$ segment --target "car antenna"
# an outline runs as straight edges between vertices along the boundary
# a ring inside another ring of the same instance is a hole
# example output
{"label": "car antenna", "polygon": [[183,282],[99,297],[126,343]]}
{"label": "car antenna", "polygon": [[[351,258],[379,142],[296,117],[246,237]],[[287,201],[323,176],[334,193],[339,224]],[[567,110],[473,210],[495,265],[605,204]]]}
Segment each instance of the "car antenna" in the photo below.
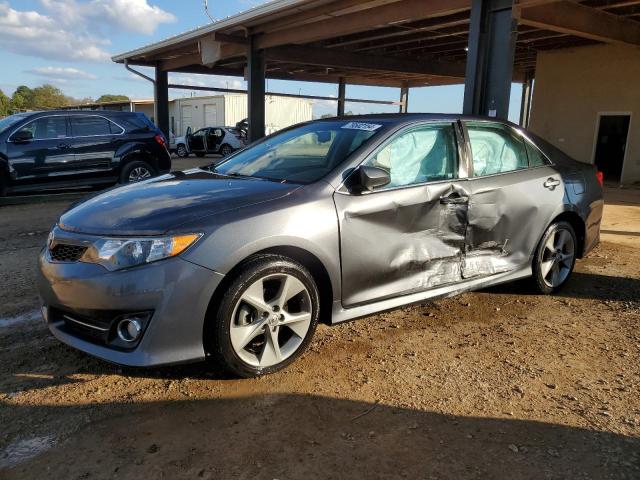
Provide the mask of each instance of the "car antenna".
{"label": "car antenna", "polygon": [[215,23],[215,21],[211,15],[208,8],[208,0],[203,0],[204,8],[206,15],[208,16],[212,23]]}

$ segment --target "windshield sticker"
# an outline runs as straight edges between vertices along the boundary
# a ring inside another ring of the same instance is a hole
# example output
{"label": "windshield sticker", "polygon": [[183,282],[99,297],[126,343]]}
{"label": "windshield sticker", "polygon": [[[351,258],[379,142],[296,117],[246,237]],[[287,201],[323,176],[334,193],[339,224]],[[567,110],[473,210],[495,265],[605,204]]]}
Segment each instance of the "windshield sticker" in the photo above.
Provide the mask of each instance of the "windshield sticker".
{"label": "windshield sticker", "polygon": [[357,122],[350,122],[341,127],[343,129],[347,129],[367,131],[374,131],[380,128],[383,125],[376,124]]}

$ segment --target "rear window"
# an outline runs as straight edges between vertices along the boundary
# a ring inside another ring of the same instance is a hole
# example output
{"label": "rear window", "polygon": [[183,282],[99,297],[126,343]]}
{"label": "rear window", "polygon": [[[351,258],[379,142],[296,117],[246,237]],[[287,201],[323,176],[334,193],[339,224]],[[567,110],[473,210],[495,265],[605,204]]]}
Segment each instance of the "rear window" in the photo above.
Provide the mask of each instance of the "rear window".
{"label": "rear window", "polygon": [[123,130],[117,125],[103,117],[99,116],[71,116],[71,125],[73,136],[95,136],[117,134],[122,133]]}

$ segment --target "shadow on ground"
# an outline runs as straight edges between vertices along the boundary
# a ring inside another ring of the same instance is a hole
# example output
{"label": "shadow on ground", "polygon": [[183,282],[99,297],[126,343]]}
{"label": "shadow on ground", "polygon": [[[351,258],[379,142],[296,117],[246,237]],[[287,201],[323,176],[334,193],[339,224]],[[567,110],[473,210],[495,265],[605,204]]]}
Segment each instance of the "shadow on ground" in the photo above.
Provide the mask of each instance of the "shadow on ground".
{"label": "shadow on ground", "polygon": [[[640,476],[640,439],[553,424],[505,419],[461,417],[316,396],[268,395],[233,399],[177,402],[140,405],[92,405],[97,409],[111,409],[117,416],[89,425],[66,442],[2,474],[4,479],[61,478],[159,478],[354,479],[372,478],[449,479],[484,478],[535,479],[551,478],[592,479],[631,479]],[[82,407],[15,407],[4,405],[8,408],[47,409],[51,415]]]}

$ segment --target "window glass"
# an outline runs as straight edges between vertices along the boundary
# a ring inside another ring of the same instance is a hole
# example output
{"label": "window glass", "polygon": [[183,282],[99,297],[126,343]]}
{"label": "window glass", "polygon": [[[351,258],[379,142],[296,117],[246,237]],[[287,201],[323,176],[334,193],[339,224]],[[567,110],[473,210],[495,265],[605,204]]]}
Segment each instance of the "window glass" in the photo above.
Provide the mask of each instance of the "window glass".
{"label": "window glass", "polygon": [[114,124],[112,132],[111,122],[104,118],[99,116],[71,116],[71,123],[73,136],[84,136],[107,135],[114,133],[120,133],[121,129]]}
{"label": "window glass", "polygon": [[28,131],[31,132],[33,138],[41,140],[46,139],[50,139],[63,138],[67,136],[67,129],[66,118],[63,116],[52,116],[50,117],[44,117],[36,120],[26,125],[20,129],[20,132]]}
{"label": "window glass", "polygon": [[426,125],[400,134],[384,147],[374,156],[365,162],[366,165],[387,169],[390,173],[391,181],[385,188],[403,186],[456,178],[458,165],[457,146],[452,125]]}
{"label": "window glass", "polygon": [[273,135],[235,154],[215,168],[216,172],[227,175],[249,176],[277,181],[288,181],[296,183],[311,183],[321,178],[333,170],[364,143],[383,131],[383,122],[370,123],[341,121],[321,121],[301,125]]}
{"label": "window glass", "polygon": [[473,169],[474,177],[502,173],[527,168],[528,160],[523,140],[517,136],[509,129],[501,125],[480,123],[468,123],[467,128],[472,151]]}
{"label": "window glass", "polygon": [[529,162],[529,166],[533,167],[547,165],[548,161],[547,160],[540,150],[535,147],[527,141],[525,141],[526,149],[528,156]]}

